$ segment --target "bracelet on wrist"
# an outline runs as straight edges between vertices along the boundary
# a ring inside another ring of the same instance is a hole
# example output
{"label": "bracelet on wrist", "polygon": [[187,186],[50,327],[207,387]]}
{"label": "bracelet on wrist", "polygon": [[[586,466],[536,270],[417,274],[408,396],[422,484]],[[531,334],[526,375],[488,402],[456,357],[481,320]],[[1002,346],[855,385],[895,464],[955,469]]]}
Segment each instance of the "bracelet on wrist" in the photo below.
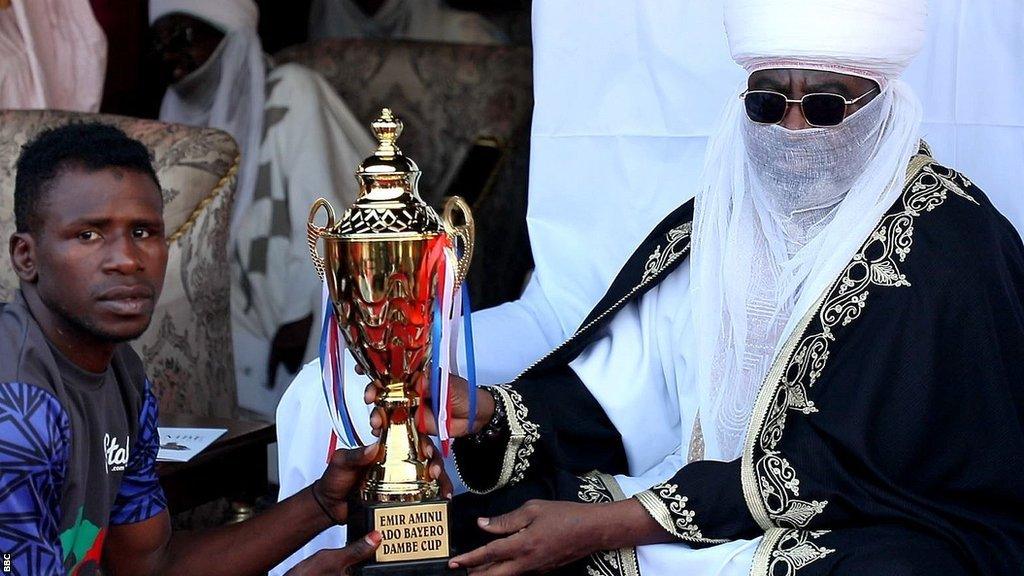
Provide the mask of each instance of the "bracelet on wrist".
{"label": "bracelet on wrist", "polygon": [[486,393],[490,394],[493,400],[494,408],[493,414],[489,422],[476,433],[471,436],[472,440],[477,443],[481,443],[487,441],[492,440],[501,436],[507,431],[508,426],[507,409],[502,398],[489,387],[481,387]]}

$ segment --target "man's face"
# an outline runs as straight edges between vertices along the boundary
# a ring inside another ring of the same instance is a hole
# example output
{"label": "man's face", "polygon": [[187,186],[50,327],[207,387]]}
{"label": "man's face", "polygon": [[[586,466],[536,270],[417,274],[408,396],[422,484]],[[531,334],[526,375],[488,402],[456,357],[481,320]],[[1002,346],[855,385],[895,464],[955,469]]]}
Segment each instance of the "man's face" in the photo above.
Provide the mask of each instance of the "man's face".
{"label": "man's face", "polygon": [[[861,77],[833,72],[791,68],[782,68],[757,71],[748,77],[748,90],[768,90],[782,93],[790,99],[798,100],[807,94],[818,93],[831,93],[840,95],[849,100],[855,99],[879,87],[874,81]],[[804,118],[799,104],[790,104],[780,125],[791,130],[799,130],[811,127]],[[878,95],[877,90],[846,108],[846,115],[850,116]]]}
{"label": "man's face", "polygon": [[[121,342],[139,337],[150,323],[155,303],[161,291],[168,257],[162,214],[163,205],[160,190],[148,175],[136,171],[112,168],[90,172],[75,167],[60,172],[38,208],[38,224],[30,234],[35,277],[29,283],[61,329],[101,342]],[[22,273],[23,286],[27,277]]]}
{"label": "man's face", "polygon": [[208,60],[224,37],[220,31],[203,21],[185,14],[175,13],[161,17],[152,24],[151,35],[152,48],[159,62],[160,79],[166,87],[177,83],[200,67]]}

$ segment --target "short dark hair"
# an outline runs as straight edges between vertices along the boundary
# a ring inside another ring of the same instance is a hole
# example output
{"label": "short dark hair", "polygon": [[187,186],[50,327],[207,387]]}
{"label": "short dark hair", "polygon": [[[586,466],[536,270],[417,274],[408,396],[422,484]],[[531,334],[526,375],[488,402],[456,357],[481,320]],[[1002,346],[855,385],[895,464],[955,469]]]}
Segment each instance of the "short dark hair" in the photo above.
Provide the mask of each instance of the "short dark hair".
{"label": "short dark hair", "polygon": [[142,143],[129,137],[121,130],[111,125],[95,122],[69,124],[45,130],[23,147],[17,163],[14,197],[15,224],[17,232],[29,232],[39,225],[39,206],[50,185],[65,169],[77,168],[93,171],[115,167],[135,171],[150,176],[160,190],[160,184],[152,164],[150,152]]}

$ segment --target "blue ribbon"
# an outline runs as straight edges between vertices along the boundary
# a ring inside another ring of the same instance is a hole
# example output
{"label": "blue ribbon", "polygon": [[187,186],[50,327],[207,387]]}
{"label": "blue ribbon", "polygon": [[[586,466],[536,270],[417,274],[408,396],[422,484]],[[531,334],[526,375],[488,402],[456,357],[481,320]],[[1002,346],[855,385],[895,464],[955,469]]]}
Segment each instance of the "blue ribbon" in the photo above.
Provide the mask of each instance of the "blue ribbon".
{"label": "blue ribbon", "polygon": [[[348,446],[355,446],[359,445],[354,426],[348,415],[345,401],[344,390],[339,369],[340,351],[336,340],[330,351],[334,353],[335,360],[331,365],[331,375],[333,380],[330,391],[324,386],[324,393],[329,407],[331,404],[328,394],[334,392],[336,411],[342,423],[342,431],[346,436],[345,440]],[[320,357],[321,375],[323,376],[323,367],[328,352],[327,348],[330,337],[331,317],[332,311],[329,306],[325,311],[320,344]]]}
{"label": "blue ribbon", "polygon": [[442,320],[441,301],[440,293],[434,300],[433,321],[431,328],[431,336],[432,340],[431,351],[431,402],[436,426],[440,435],[440,424],[439,420],[440,406],[441,369],[440,365]]}
{"label": "blue ribbon", "polygon": [[469,397],[468,404],[467,429],[467,434],[471,434],[474,427],[477,410],[477,401],[476,394],[477,384],[474,345],[472,326],[470,299],[468,287],[464,286],[462,291],[463,309],[463,324],[464,328],[467,366],[468,393]]}

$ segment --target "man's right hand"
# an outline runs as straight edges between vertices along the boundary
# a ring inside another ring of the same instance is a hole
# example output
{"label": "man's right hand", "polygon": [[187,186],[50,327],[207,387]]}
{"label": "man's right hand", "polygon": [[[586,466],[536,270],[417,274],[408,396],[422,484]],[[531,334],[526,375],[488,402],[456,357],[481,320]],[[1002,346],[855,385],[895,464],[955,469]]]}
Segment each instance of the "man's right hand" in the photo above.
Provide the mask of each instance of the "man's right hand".
{"label": "man's right hand", "polygon": [[[467,430],[469,411],[469,386],[467,380],[450,374],[449,385],[451,432],[452,437],[462,437],[478,432],[491,421],[495,408],[493,395],[480,388],[473,390],[476,396],[476,414],[472,430]],[[413,381],[421,400],[418,410],[426,411],[421,421],[424,425],[419,432],[437,436],[437,432],[435,419],[430,406],[429,389],[423,376],[418,374]],[[374,409],[370,419],[373,434],[379,437],[381,429],[385,423],[385,415],[380,407]],[[364,400],[368,405],[376,402],[378,395],[384,388],[381,382],[373,381],[365,389]]]}
{"label": "man's right hand", "polygon": [[363,538],[340,549],[325,549],[302,561],[287,572],[285,576],[337,576],[350,573],[350,568],[355,565],[370,558],[380,544],[381,536],[378,532],[372,531]]}

